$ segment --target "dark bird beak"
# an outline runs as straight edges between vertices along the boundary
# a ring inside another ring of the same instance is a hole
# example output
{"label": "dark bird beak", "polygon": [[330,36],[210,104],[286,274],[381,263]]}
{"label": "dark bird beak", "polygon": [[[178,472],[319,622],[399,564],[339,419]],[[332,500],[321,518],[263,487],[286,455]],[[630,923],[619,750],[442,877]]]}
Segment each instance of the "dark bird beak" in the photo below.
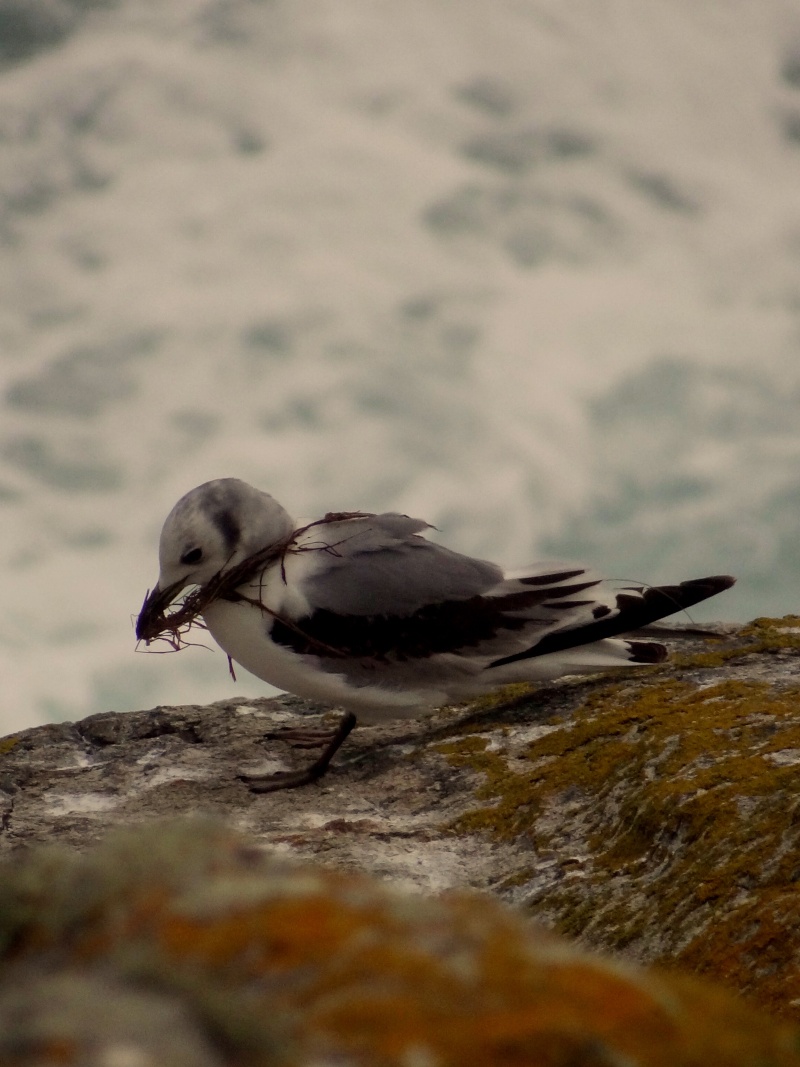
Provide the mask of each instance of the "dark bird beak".
{"label": "dark bird beak", "polygon": [[143,640],[147,643],[156,637],[164,630],[166,610],[186,583],[181,581],[162,590],[157,583],[153,589],[148,591],[137,618],[135,631],[137,640]]}

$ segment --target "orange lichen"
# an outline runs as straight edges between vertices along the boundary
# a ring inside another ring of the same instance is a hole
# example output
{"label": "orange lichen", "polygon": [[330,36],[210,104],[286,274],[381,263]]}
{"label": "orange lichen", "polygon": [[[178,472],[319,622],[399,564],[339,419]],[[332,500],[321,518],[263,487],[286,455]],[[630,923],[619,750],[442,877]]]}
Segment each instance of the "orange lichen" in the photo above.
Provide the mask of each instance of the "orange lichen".
{"label": "orange lichen", "polygon": [[[255,1067],[329,1061],[387,1067],[429,1062],[440,1067],[606,1067],[611,1063],[634,1063],[643,1067],[749,1067],[753,1062],[778,1067],[800,1067],[800,1036],[703,983],[643,971],[591,957],[483,897],[454,894],[440,900],[403,896],[367,879],[309,868],[292,868],[245,848],[227,848],[219,833],[194,822],[183,830],[154,828],[127,837],[136,862],[125,864],[125,851],[118,845],[82,860],[63,856],[63,879],[52,887],[46,915],[15,906],[40,880],[35,859],[0,874],[1,919],[17,946],[13,957],[29,971],[40,962],[79,958],[84,971],[96,966],[103,975],[146,977],[148,987],[182,997],[211,1035],[223,1033],[227,1063]],[[174,861],[165,865],[163,848],[149,868],[141,863],[154,834],[166,834],[174,850]],[[26,935],[44,918],[53,937],[44,952]],[[262,1029],[264,1020],[279,1020],[287,1038],[276,1045],[273,1032]],[[92,900],[84,901],[62,888],[92,883]],[[147,923],[138,921],[145,899],[154,905]],[[83,1063],[79,1047],[68,1064]]]}
{"label": "orange lichen", "polygon": [[[329,893],[296,901],[279,900],[189,923],[165,916],[160,942],[169,955],[230,977],[233,967],[239,981],[256,980],[270,989],[278,1009],[293,1014],[302,1009],[297,1025],[317,1036],[315,1040],[362,1056],[365,1062],[403,1063],[408,1051],[425,1049],[433,1062],[444,1065],[525,1064],[585,1064],[604,1063],[611,1052],[666,1067],[680,1048],[685,1063],[702,1063],[691,1055],[694,1038],[684,1032],[682,1019],[668,988],[565,950],[537,957],[537,941],[516,921],[475,898],[452,899],[439,912],[397,915],[390,898],[370,900],[362,889],[352,901],[328,884]],[[730,1011],[732,1002],[724,1001],[725,1027],[738,1031],[738,1049],[758,1050],[764,1035],[753,1038]],[[721,1055],[714,1063],[743,1063],[732,1049],[729,1059]],[[447,954],[457,947],[462,958],[455,966]]]}

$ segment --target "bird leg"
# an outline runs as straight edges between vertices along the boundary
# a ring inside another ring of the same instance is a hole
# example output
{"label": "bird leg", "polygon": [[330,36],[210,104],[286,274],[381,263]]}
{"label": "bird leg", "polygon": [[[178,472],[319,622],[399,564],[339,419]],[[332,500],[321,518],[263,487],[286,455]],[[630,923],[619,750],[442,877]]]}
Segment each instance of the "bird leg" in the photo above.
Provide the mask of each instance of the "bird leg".
{"label": "bird leg", "polygon": [[287,740],[287,734],[299,734],[299,747],[312,747],[312,737],[316,735],[316,745],[329,741],[320,757],[306,768],[299,771],[281,772],[270,775],[239,775],[240,779],[244,781],[253,792],[264,793],[299,787],[315,782],[325,774],[333,757],[355,727],[357,722],[356,717],[352,712],[346,712],[335,731],[286,730],[278,734],[266,735],[274,737],[279,736]]}

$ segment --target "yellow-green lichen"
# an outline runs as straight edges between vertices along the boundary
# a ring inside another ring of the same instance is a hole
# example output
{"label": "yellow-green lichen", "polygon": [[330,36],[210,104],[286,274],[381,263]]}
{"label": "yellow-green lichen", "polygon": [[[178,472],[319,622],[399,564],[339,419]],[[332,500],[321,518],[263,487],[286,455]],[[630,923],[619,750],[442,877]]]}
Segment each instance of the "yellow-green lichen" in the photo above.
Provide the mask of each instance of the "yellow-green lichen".
{"label": "yellow-green lichen", "polygon": [[[584,878],[563,880],[537,901],[565,932],[594,935],[605,947],[621,948],[657,931],[664,944],[683,945],[683,958],[722,978],[736,974],[737,985],[781,1011],[800,999],[800,877],[800,687],[731,680],[703,687],[664,677],[654,684],[618,684],[601,687],[568,720],[516,752],[512,770],[502,752],[488,750],[486,740],[472,737],[440,748],[451,762],[482,773],[476,796],[481,803],[452,824],[460,832],[484,831],[502,840],[524,836],[540,846],[556,847],[559,830],[540,816],[570,798],[570,819],[582,826],[582,841],[590,860]],[[759,980],[756,945],[761,945],[767,923],[758,919],[757,901],[780,907],[781,923],[772,923],[770,958],[782,977],[765,982]],[[740,930],[735,916],[740,912],[745,926]]]}
{"label": "yellow-green lichen", "polygon": [[490,692],[470,702],[469,707],[470,711],[477,712],[494,709],[512,703],[530,696],[535,687],[526,681],[520,683],[512,683]]}
{"label": "yellow-green lichen", "polygon": [[464,814],[452,822],[449,828],[458,832],[469,833],[487,830],[499,839],[512,839],[523,833],[532,832],[541,806],[541,798],[530,775],[509,770],[507,760],[501,752],[489,750],[487,738],[470,736],[461,741],[445,743],[435,746],[454,767],[467,767],[485,775],[484,782],[476,789],[476,798],[488,804]]}
{"label": "yellow-green lichen", "polygon": [[787,650],[800,651],[800,616],[790,615],[781,618],[758,618],[738,631],[733,639],[733,643],[726,642],[724,638],[712,638],[710,643],[722,645],[699,652],[678,654],[672,658],[672,665],[680,667],[718,667],[730,661],[761,653],[771,653]]}

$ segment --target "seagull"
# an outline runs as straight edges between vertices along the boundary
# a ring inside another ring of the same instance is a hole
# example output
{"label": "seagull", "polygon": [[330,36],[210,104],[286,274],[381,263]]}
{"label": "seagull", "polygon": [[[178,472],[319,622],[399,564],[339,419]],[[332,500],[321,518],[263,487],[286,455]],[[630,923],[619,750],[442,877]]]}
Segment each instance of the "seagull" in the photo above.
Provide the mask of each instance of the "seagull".
{"label": "seagull", "polygon": [[306,747],[325,746],[320,758],[301,771],[242,777],[255,793],[306,785],[320,778],[356,723],[415,716],[440,706],[467,701],[510,684],[661,662],[668,653],[663,643],[621,637],[729,588],[736,580],[728,576],[713,576],[660,587],[614,584],[582,565],[545,562],[507,573],[498,564],[459,553],[426,539],[427,522],[398,513],[340,512],[301,525],[270,495],[234,477],[205,482],[182,497],[169,513],[160,536],[158,581],[147,594],[136,623],[136,636],[147,643],[165,636],[178,648],[186,626],[200,621],[229,658],[259,678],[293,694],[338,705],[345,712],[335,731],[286,730],[282,735]]}

